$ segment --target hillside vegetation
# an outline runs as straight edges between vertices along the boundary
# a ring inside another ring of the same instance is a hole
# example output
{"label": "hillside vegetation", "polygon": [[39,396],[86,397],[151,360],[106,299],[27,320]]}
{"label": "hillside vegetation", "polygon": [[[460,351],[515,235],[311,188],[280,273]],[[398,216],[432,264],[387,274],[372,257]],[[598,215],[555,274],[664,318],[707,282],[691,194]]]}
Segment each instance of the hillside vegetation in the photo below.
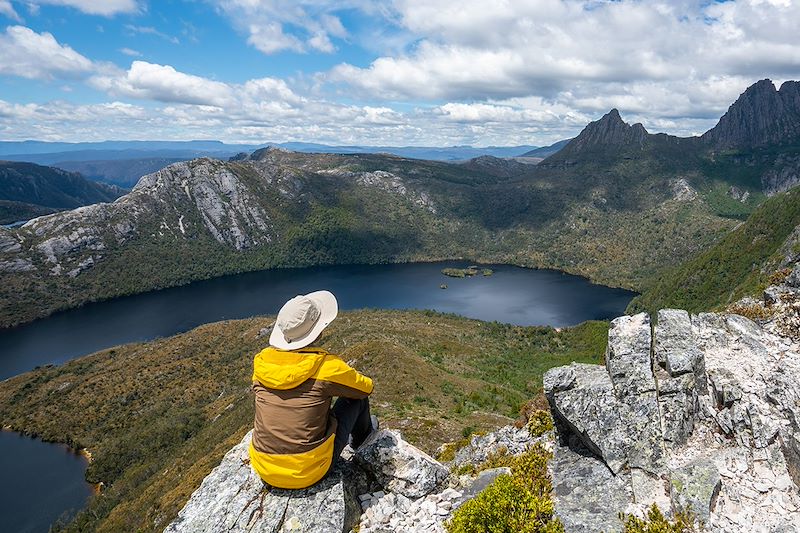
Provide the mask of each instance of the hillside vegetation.
{"label": "hillside vegetation", "polygon": [[70,209],[99,202],[110,202],[122,195],[125,191],[119,188],[93,182],[75,173],[29,163],[0,161],[0,224],[6,224],[66,209]]}
{"label": "hillside vegetation", "polygon": [[796,188],[773,197],[765,202],[742,224],[725,236],[720,242],[691,260],[659,276],[651,287],[631,302],[628,311],[648,310],[652,312],[667,307],[685,309],[695,312],[709,310],[727,305],[747,295],[754,295],[766,287],[770,274],[790,262],[800,251],[800,236],[796,233],[800,222],[800,188]]}
{"label": "hillside vegetation", "polygon": [[[112,348],[56,367],[44,367],[0,383],[0,423],[23,432],[89,449],[94,457],[86,476],[91,481],[105,483],[105,488],[66,530],[73,531],[160,531],[175,515],[204,477],[252,425],[253,399],[249,389],[253,355],[267,344],[259,332],[273,322],[267,317],[206,325],[169,339]],[[504,424],[517,417],[520,407],[541,391],[541,376],[546,369],[573,361],[600,363],[605,350],[608,323],[590,322],[560,331],[542,327],[519,327],[478,321],[429,312],[358,311],[343,313],[324,334],[321,345],[339,354],[376,380],[372,404],[386,427],[398,428],[412,442],[433,453],[439,444]]]}

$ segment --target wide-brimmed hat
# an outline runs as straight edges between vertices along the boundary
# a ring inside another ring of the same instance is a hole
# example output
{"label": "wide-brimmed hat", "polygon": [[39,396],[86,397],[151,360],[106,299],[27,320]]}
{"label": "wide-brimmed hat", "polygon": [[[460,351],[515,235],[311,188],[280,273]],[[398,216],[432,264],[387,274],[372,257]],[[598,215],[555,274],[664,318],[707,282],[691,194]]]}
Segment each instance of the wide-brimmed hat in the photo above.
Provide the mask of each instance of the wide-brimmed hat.
{"label": "wide-brimmed hat", "polygon": [[281,350],[292,350],[302,348],[311,344],[330,323],[334,320],[338,313],[338,304],[336,298],[331,292],[323,290],[303,295],[299,295],[286,302],[280,310],[269,339],[270,345]]}

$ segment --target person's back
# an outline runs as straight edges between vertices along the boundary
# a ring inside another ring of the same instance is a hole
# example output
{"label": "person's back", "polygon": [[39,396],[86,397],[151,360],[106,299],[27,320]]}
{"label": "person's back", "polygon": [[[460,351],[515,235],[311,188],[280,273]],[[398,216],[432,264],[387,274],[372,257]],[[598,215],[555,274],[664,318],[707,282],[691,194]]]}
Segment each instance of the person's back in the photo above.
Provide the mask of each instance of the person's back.
{"label": "person's back", "polygon": [[[255,395],[255,421],[250,451],[251,465],[266,483],[279,488],[296,489],[308,487],[323,478],[352,435],[353,446],[357,447],[368,435],[372,427],[367,397],[373,390],[372,381],[356,371],[339,358],[321,349],[308,347],[335,317],[338,310],[335,298],[326,290],[292,299],[281,309],[270,339],[271,346],[258,353],[254,359],[253,388]],[[331,401],[333,397],[339,398],[331,411]]]}

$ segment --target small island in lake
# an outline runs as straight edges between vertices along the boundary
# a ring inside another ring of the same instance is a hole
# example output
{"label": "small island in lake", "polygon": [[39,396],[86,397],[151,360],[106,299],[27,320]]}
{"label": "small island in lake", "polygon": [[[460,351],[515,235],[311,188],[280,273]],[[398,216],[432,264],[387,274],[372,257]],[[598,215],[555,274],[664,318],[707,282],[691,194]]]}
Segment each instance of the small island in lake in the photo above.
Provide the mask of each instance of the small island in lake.
{"label": "small island in lake", "polygon": [[460,278],[475,276],[478,272],[477,268],[470,267],[466,268],[446,268],[442,269],[441,273],[449,277]]}
{"label": "small island in lake", "polygon": [[[480,272],[477,266],[472,265],[465,268],[445,268],[441,270],[442,274],[450,277],[459,278],[471,277],[476,275]],[[482,276],[491,276],[493,273],[493,269],[486,268],[481,270]]]}

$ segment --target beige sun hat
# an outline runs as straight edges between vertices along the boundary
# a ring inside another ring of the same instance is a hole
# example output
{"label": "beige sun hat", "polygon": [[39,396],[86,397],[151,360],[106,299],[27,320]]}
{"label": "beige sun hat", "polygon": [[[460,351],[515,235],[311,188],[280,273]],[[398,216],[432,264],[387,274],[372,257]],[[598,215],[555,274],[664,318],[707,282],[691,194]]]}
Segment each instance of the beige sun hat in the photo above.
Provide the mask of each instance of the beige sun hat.
{"label": "beige sun hat", "polygon": [[270,345],[281,350],[292,350],[302,348],[312,343],[320,334],[336,317],[338,313],[338,304],[336,298],[331,292],[322,290],[310,293],[306,295],[299,295],[286,302],[280,310],[269,339]]}

